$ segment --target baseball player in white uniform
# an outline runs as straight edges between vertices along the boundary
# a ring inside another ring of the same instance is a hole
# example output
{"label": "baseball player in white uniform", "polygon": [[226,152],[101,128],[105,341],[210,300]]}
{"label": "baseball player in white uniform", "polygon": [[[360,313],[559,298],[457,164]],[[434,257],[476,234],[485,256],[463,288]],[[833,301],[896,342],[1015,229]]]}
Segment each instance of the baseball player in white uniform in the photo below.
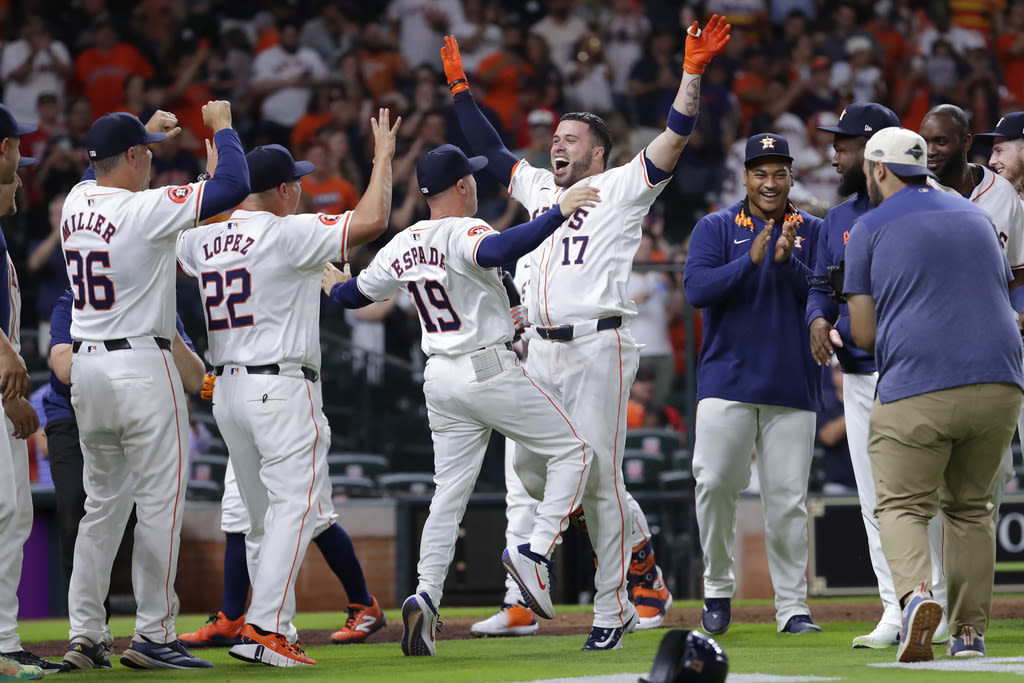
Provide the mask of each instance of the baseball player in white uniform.
{"label": "baseball player in white uniform", "polygon": [[[928,167],[939,179],[938,184],[929,178],[929,184],[951,193],[956,192],[968,198],[988,213],[997,229],[999,239],[1015,279],[1011,285],[1011,302],[1018,314],[1024,312],[1024,207],[1013,184],[983,165],[967,163],[967,155],[973,137],[969,132],[966,113],[955,105],[944,104],[934,107],[922,121],[920,133],[928,144]],[[1012,453],[1008,448],[1001,466],[992,501],[997,514],[1006,484],[1015,476]],[[944,580],[935,598],[946,608]],[[1024,410],[1018,420],[1018,432],[1024,435]],[[988,137],[997,137],[989,132]]]}
{"label": "baseball player in white uniform", "polygon": [[605,649],[618,645],[632,610],[627,608],[626,577],[634,584],[634,596],[645,627],[659,626],[672,599],[656,566],[645,517],[623,486],[621,469],[625,442],[627,397],[639,363],[639,348],[629,333],[628,323],[637,310],[626,294],[633,258],[640,244],[642,220],[666,184],[696,123],[701,75],[706,65],[728,43],[730,25],[715,14],[702,32],[694,21],[687,33],[685,63],[679,90],[668,114],[666,129],[624,167],[606,169],[613,143],[605,123],[593,113],[565,114],[554,134],[551,151],[554,171],[537,169],[511,155],[473,101],[453,36],[448,36],[441,56],[461,127],[473,150],[488,157],[492,174],[509,185],[510,194],[535,216],[557,202],[563,191],[581,182],[601,189],[604,201],[594,210],[577,214],[530,256],[531,276],[527,305],[533,322],[530,367],[539,384],[562,400],[587,439],[595,445],[596,458],[583,507],[597,559],[593,628],[584,649]]}
{"label": "baseball player in white uniform", "polygon": [[175,273],[174,240],[178,232],[237,204],[248,192],[248,174],[238,136],[231,128],[230,103],[218,100],[203,106],[204,121],[211,129],[220,156],[215,179],[183,186],[148,189],[152,154],[147,146],[181,132],[174,115],[156,112],[146,127],[130,113],[107,114],[92,124],[86,140],[92,167],[67,196],[62,215],[62,244],[74,298],[72,317],[72,403],[78,420],[84,463],[86,513],[80,525],[69,592],[71,646],[64,659],[77,669],[105,665],[102,641],[106,621],[103,605],[115,552],[134,502],[137,512],[133,560],[133,586],[138,608],[134,637],[121,662],[133,668],[205,668],[213,665],[193,656],[177,640],[174,626],[179,604],[174,590],[189,453],[189,428],[183,387],[170,350],[175,331]]}
{"label": "baseball player in white uniform", "polygon": [[[23,547],[31,532],[33,511],[29,479],[29,459],[26,440],[38,427],[39,419],[31,404],[22,396],[2,399],[7,439],[0,439],[0,537],[6,550],[0,557],[0,674],[1,680],[36,680],[46,674],[64,671],[62,664],[45,660],[22,648],[17,625],[18,606],[17,591],[22,573]],[[0,285],[7,292],[0,292],[0,310],[5,314],[0,324],[5,343],[16,354],[20,354],[20,328],[21,298],[18,278],[6,244],[5,236],[0,232],[0,247],[3,253],[3,280]],[[16,173],[12,182],[0,186],[0,216],[13,215],[17,211],[15,195],[22,182]],[[36,160],[21,156],[15,165],[23,167],[32,164]]]}
{"label": "baseball player in white uniform", "polygon": [[404,601],[402,649],[407,656],[436,655],[435,638],[444,581],[453,556],[459,525],[480,470],[491,430],[496,429],[531,450],[517,452],[514,467],[528,493],[538,502],[528,542],[505,549],[502,560],[530,606],[540,617],[552,619],[549,560],[572,511],[581,503],[593,454],[559,403],[527,376],[512,349],[513,328],[509,299],[496,268],[531,251],[576,211],[589,211],[597,204],[597,189],[581,185],[533,221],[498,233],[473,215],[477,209],[475,173],[488,163],[482,156],[469,159],[456,147],[444,144],[417,160],[417,178],[432,215],[398,234],[356,279],[348,280],[337,269],[327,268],[323,285],[334,300],[351,309],[394,297],[403,287],[409,290],[420,314],[423,351],[428,357],[424,373],[424,390],[434,445],[435,491],[421,537],[417,592]]}
{"label": "baseball player in white uniform", "polygon": [[383,108],[371,123],[376,141],[373,172],[365,194],[354,210],[341,215],[311,214],[295,215],[301,195],[301,177],[314,170],[311,162],[296,163],[285,148],[275,144],[256,148],[247,155],[252,193],[227,221],[187,231],[178,238],[177,255],[184,272],[198,279],[207,315],[210,360],[216,368],[213,412],[228,449],[249,521],[249,541],[258,547],[252,572],[253,595],[239,643],[231,648],[230,655],[245,661],[283,667],[315,664],[296,641],[294,583],[312,535],[328,526],[330,487],[326,457],[330,442],[329,426],[323,412],[320,382],[319,291],[323,265],[332,260],[347,260],[349,248],[366,243],[381,234],[387,226],[391,200],[391,166],[399,120],[391,128],[389,111]]}

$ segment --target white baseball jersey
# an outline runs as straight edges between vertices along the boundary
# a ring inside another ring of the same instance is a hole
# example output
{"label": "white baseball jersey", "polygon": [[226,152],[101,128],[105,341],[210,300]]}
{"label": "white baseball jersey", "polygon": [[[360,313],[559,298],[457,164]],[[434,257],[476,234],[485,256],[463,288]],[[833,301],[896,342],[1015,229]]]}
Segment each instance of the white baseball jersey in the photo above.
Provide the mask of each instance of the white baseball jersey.
{"label": "white baseball jersey", "polygon": [[480,241],[489,235],[498,233],[478,218],[450,218],[420,221],[397,235],[376,255],[371,263],[357,278],[357,285],[365,296],[375,301],[385,300],[395,295],[403,286],[407,287],[419,311],[422,330],[422,350],[426,354],[458,355],[510,341],[514,334],[509,300],[496,269],[478,266],[475,257]]}
{"label": "white baseball jersey", "polygon": [[204,183],[166,187],[139,192],[97,185],[93,179],[76,184],[65,200],[61,219],[62,243],[68,275],[74,295],[71,332],[73,339],[96,341],[117,338],[152,336],[173,339],[176,333],[174,240],[178,232],[198,224]]}
{"label": "white baseball jersey", "polygon": [[319,338],[319,294],[323,267],[328,261],[347,260],[348,227],[352,212],[340,215],[310,214],[278,216],[268,212],[236,210],[227,221],[186,231],[178,237],[177,256],[185,273],[198,279],[207,318],[210,362],[216,366],[228,364],[251,365],[291,362],[319,369],[321,357]]}
{"label": "white baseball jersey", "polygon": [[[997,229],[999,239],[1011,268],[1016,269],[1024,267],[1024,208],[1015,189],[1011,183],[986,167],[974,163],[973,168],[980,168],[983,173],[981,181],[974,188],[969,199],[985,210],[990,216]],[[944,191],[956,194],[956,190],[944,186],[929,178],[929,184]]]}
{"label": "white baseball jersey", "polygon": [[[649,181],[642,151],[628,163],[579,181],[600,188],[601,202],[594,207],[579,209],[531,255],[530,295],[527,303],[532,321],[541,326],[553,326],[612,316],[633,317],[637,311],[627,292],[633,257],[640,244],[642,220],[668,180],[654,185]],[[509,189],[511,196],[524,205],[534,218],[559,202],[564,190],[555,185],[552,171],[539,169],[522,160],[514,168]]]}

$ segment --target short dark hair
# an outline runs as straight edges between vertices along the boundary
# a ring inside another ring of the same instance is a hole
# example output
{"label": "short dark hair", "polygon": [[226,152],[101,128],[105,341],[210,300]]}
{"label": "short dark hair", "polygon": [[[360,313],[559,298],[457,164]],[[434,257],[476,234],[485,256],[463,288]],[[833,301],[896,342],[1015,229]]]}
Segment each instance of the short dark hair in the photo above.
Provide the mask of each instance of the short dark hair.
{"label": "short dark hair", "polygon": [[598,115],[588,112],[571,112],[563,115],[560,120],[563,121],[579,121],[587,124],[590,131],[598,140],[600,146],[604,148],[604,168],[607,168],[610,160],[613,147],[613,143],[609,129],[605,121]]}
{"label": "short dark hair", "polygon": [[95,177],[100,178],[106,176],[115,171],[120,164],[122,159],[122,155],[118,154],[104,158],[91,161]]}
{"label": "short dark hair", "polygon": [[957,105],[946,103],[934,106],[925,116],[940,115],[949,116],[958,126],[961,137],[966,137],[970,132],[970,127],[969,118],[965,111]]}

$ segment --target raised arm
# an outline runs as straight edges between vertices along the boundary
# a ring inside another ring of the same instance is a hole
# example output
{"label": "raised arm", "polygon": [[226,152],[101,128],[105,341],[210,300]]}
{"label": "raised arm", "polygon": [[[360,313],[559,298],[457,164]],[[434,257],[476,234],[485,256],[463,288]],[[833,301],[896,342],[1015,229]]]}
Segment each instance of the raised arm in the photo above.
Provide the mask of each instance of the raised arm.
{"label": "raised arm", "polygon": [[480,110],[473,97],[465,74],[457,41],[453,35],[449,35],[445,37],[445,45],[441,49],[441,55],[447,82],[454,100],[454,109],[461,128],[473,155],[481,155],[487,157],[488,161],[487,171],[505,186],[510,182],[513,169],[519,160],[506,148],[498,133]]}
{"label": "raised arm", "polygon": [[370,179],[366,190],[353,212],[349,227],[348,240],[348,248],[353,248],[371,241],[383,233],[387,227],[391,208],[393,179],[392,172],[392,161],[395,152],[397,133],[402,121],[401,116],[396,119],[394,126],[390,126],[390,113],[388,108],[380,108],[377,119],[371,118],[371,126],[375,140],[375,151]]}
{"label": "raised arm", "polygon": [[227,101],[220,100],[208,102],[202,109],[204,123],[214,132],[214,143],[218,157],[216,168],[212,178],[205,182],[199,216],[201,221],[233,208],[249,195],[250,187],[248,167],[238,134],[232,129],[231,106]]}
{"label": "raised arm", "polygon": [[700,92],[700,82],[704,69],[714,56],[722,51],[729,40],[731,26],[724,18],[714,14],[702,31],[695,21],[687,31],[684,66],[681,82],[668,117],[666,129],[646,147],[646,158],[658,168],[666,172],[672,172],[696,124]]}

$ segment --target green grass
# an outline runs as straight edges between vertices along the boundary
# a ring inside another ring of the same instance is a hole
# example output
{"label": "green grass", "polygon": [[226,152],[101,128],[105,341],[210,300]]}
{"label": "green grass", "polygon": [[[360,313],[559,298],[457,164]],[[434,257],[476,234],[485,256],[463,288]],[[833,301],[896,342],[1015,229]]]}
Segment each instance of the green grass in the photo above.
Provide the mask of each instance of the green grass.
{"label": "green grass", "polygon": [[[202,650],[201,655],[216,664],[216,669],[190,672],[132,671],[115,662],[113,671],[75,672],[75,679],[115,678],[121,681],[185,680],[222,681],[310,680],[441,682],[461,683],[544,680],[550,678],[642,673],[649,669],[664,629],[628,635],[620,652],[581,653],[583,636],[542,636],[514,639],[445,640],[442,631],[436,658],[403,658],[397,643],[310,647],[306,651],[319,662],[317,667],[296,667],[286,673],[273,668],[247,664],[229,657],[226,650]],[[774,624],[736,624],[718,640],[731,660],[730,673],[831,677],[856,683],[901,683],[1022,681],[1016,673],[913,670],[870,667],[868,663],[886,663],[895,661],[895,650],[851,650],[851,638],[867,632],[874,624],[859,622],[824,623],[824,633],[792,636],[776,634]],[[1024,655],[1024,620],[993,621],[986,639],[989,657],[1019,657]],[[21,636],[30,650],[32,642],[67,638],[67,620],[22,621]],[[304,613],[296,620],[300,630],[337,628],[338,613]],[[492,608],[443,608],[441,617],[488,616]],[[114,618],[110,626],[117,637],[131,634],[132,618]],[[192,615],[179,618],[178,628],[182,633],[203,624],[206,617]],[[397,624],[402,620],[397,610],[390,610],[386,616]],[[700,603],[678,603],[678,608],[695,610]],[[946,660],[944,650],[936,648],[936,661]]]}

